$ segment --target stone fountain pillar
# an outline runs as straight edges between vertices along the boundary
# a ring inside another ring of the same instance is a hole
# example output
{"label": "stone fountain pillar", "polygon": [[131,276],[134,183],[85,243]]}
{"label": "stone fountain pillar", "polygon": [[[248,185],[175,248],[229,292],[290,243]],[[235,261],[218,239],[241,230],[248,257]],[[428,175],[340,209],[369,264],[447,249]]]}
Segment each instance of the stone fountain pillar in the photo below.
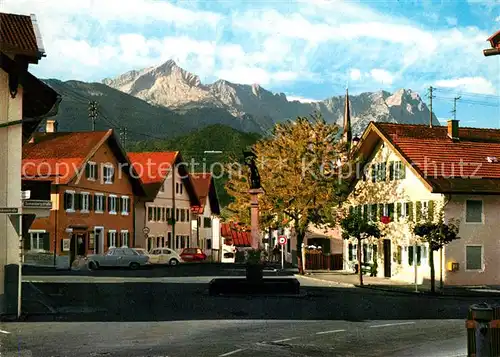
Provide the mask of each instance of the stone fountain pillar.
{"label": "stone fountain pillar", "polygon": [[251,196],[251,236],[252,240],[251,245],[253,249],[258,249],[261,245],[261,233],[259,225],[259,212],[258,195],[265,192],[260,188],[257,189],[249,189],[249,193]]}

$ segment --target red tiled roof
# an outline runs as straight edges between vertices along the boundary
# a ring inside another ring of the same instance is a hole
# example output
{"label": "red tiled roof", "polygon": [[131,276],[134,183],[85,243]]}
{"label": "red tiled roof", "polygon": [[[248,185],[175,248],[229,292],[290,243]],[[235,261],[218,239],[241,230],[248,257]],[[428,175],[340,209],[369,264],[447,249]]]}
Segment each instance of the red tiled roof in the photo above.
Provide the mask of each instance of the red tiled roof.
{"label": "red tiled roof", "polygon": [[47,180],[57,184],[67,184],[75,175],[81,167],[85,160],[92,151],[111,134],[111,131],[100,131],[96,132],[68,132],[46,133],[38,133],[33,136],[34,141],[26,143],[23,147],[22,159],[22,176],[24,179]]}
{"label": "red tiled roof", "polygon": [[221,223],[221,236],[225,238],[229,238],[233,240],[233,244],[236,246],[245,247],[251,247],[251,232],[239,228],[233,223]]}
{"label": "red tiled roof", "polygon": [[174,165],[176,158],[179,152],[132,152],[127,154],[144,184],[158,184],[163,183],[166,177],[170,172],[171,167]]}
{"label": "red tiled roof", "polygon": [[31,16],[4,13],[0,13],[0,48],[5,51],[41,58],[41,52],[38,46],[34,25]]}
{"label": "red tiled roof", "polygon": [[212,175],[209,173],[194,173],[190,175],[193,182],[194,187],[200,201],[200,206],[193,206],[191,209],[193,213],[200,214],[204,213],[204,208],[208,197],[211,183],[212,179]]}
{"label": "red tiled roof", "polygon": [[[500,162],[488,162],[486,157],[497,157],[500,161],[500,129],[459,128],[458,141],[454,141],[448,137],[448,130],[446,126],[431,127],[422,125],[394,124],[390,123],[372,123],[406,159],[434,189],[435,192],[500,192]],[[492,179],[487,182],[483,179]]]}
{"label": "red tiled roof", "polygon": [[492,48],[493,47],[495,47],[499,48],[500,46],[500,41],[499,43],[500,37],[500,30],[499,30],[496,32],[486,40],[491,43]]}

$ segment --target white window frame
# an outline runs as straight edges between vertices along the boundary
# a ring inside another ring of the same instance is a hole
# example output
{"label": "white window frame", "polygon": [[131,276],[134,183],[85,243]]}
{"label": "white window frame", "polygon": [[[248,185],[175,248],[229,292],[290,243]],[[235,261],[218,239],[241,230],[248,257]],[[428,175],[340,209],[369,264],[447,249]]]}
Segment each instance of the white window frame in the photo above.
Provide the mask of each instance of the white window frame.
{"label": "white window frame", "polygon": [[[128,209],[130,205],[130,197],[128,196],[121,196],[122,204],[122,210],[121,215],[129,215]],[[125,206],[124,202],[125,204],[126,202],[126,208]]]}
{"label": "white window frame", "polygon": [[[80,212],[85,213],[89,213],[90,209],[90,193],[88,192],[80,192],[80,196],[82,208],[80,211]],[[84,203],[86,202],[86,208],[84,207]],[[86,201],[84,200],[84,197],[86,197]]]}
{"label": "white window frame", "polygon": [[86,178],[90,181],[96,181],[97,177],[97,163],[92,161],[88,161],[87,164],[89,167],[89,177]]}
{"label": "white window frame", "polygon": [[[94,193],[94,197],[96,197],[96,201],[94,203],[94,212],[99,214],[103,214],[104,213],[105,201],[105,195],[102,193]],[[98,209],[97,202],[97,198],[99,198],[101,202],[101,209]]]}
{"label": "white window frame", "polygon": [[[113,184],[113,181],[110,179],[113,177],[114,171],[114,166],[111,164],[105,164],[104,163],[102,172],[103,182],[105,184]],[[108,176],[105,175],[105,170],[107,167],[110,171],[110,175]]]}
{"label": "white window frame", "polygon": [[[398,203],[402,204],[401,205],[401,209],[400,216],[396,218],[401,221],[405,220],[408,216],[408,212],[406,212],[406,203],[408,202],[403,201]],[[396,204],[397,206],[397,203]]]}
{"label": "white window frame", "polygon": [[[34,239],[33,235],[37,234],[37,243],[39,238],[40,239],[38,235],[40,234],[47,233],[47,231],[45,230],[28,230],[29,237],[30,241],[30,251],[41,252],[43,252],[44,251],[43,246],[43,240],[42,243],[42,248],[33,249],[34,244],[33,246]],[[38,247],[38,244],[37,245]]]}
{"label": "white window frame", "polygon": [[122,230],[120,231],[122,243],[122,247],[125,247],[125,243],[124,245],[125,240],[125,236],[127,237],[126,241],[127,243],[126,247],[129,247],[130,239],[129,231],[127,230]]}
{"label": "white window frame", "polygon": [[117,247],[116,247],[117,239],[117,231],[115,230],[109,230],[110,238],[110,244],[108,248],[108,249],[112,248],[119,248]]}
{"label": "white window frame", "polygon": [[[64,193],[72,194],[73,197],[72,202],[72,208],[67,208],[66,211],[68,213],[74,213],[75,211],[75,196],[76,192],[73,190],[66,190]],[[65,204],[65,202],[64,201],[63,204],[63,208]],[[63,194],[63,201],[65,196]]]}
{"label": "white window frame", "polygon": [[[467,244],[465,245],[464,254],[464,270],[467,272],[484,272],[485,268],[484,253],[484,246],[481,244]],[[481,268],[479,269],[467,269],[467,247],[481,247]]]}
{"label": "white window frame", "polygon": [[[482,225],[485,223],[484,204],[484,200],[480,199],[466,199],[464,202],[464,214],[463,221],[468,225]],[[467,201],[480,201],[481,203],[481,222],[468,222],[467,219]]]}
{"label": "white window frame", "polygon": [[[111,195],[107,196],[111,198],[110,202],[110,206],[112,207],[113,205],[111,204],[114,200],[114,205],[114,210],[109,209],[109,211],[108,213],[113,215],[117,215],[117,202],[118,196],[113,194],[109,194]],[[113,197],[114,199],[113,201]]]}

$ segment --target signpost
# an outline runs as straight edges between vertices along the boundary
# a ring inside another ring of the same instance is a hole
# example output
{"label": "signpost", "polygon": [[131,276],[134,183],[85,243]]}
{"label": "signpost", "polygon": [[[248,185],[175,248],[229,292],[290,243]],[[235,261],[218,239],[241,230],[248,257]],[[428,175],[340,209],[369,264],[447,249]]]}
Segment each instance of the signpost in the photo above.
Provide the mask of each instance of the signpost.
{"label": "signpost", "polygon": [[284,268],[284,246],[287,242],[287,237],[283,235],[281,235],[278,237],[278,241],[281,246],[281,265],[282,271]]}
{"label": "signpost", "polygon": [[17,214],[19,212],[19,208],[15,207],[0,207],[0,213],[13,214]]}

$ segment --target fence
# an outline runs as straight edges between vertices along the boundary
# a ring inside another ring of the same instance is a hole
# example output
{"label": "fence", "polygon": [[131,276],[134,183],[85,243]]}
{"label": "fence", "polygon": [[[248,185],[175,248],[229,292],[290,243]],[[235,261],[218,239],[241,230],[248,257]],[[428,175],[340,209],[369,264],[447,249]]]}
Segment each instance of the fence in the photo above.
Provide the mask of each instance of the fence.
{"label": "fence", "polygon": [[306,253],[306,270],[343,270],[343,258],[342,254],[327,254],[319,253],[313,252],[315,253]]}

